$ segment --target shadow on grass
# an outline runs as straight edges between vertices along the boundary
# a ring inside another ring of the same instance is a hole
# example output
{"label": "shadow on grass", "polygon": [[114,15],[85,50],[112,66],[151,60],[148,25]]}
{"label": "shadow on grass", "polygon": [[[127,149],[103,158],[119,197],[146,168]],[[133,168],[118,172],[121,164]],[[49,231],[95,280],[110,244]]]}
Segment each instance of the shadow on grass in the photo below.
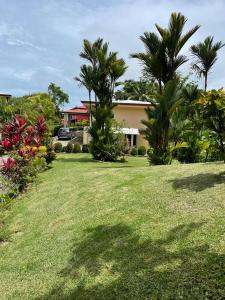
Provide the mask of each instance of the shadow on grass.
{"label": "shadow on grass", "polygon": [[107,169],[119,169],[128,168],[132,168],[135,166],[128,165],[124,165],[118,166],[114,165],[110,166],[105,165],[107,166],[101,166],[98,168]]}
{"label": "shadow on grass", "polygon": [[67,158],[61,157],[57,158],[57,161],[66,162],[70,163],[71,162],[87,162],[89,163],[94,162],[92,163],[97,162],[92,159],[87,157],[77,157],[79,158],[71,157],[73,158],[69,157]]}
{"label": "shadow on grass", "polygon": [[210,251],[209,246],[206,244],[195,246],[190,241],[188,247],[183,240],[194,231],[199,229],[204,223],[189,223],[191,224],[177,226],[168,232],[167,236],[157,240],[150,239],[143,240],[128,226],[123,224],[111,225],[103,225],[90,229],[84,233],[84,239],[80,242],[75,242],[71,251],[71,257],[66,267],[59,273],[62,283],[57,286],[46,295],[40,299],[88,299],[92,300],[107,299],[196,299],[224,299],[225,291],[224,268],[225,270],[225,256]]}
{"label": "shadow on grass", "polygon": [[205,189],[214,187],[216,185],[225,183],[225,172],[221,172],[217,174],[213,173],[207,173],[199,174],[178,179],[171,180],[168,182],[172,182],[175,189],[187,189],[191,191],[199,192],[205,190]]}
{"label": "shadow on grass", "polygon": [[[75,162],[88,163],[94,163],[98,164],[99,168],[129,168],[133,166],[130,166],[122,165],[126,163],[118,161],[116,162],[103,162],[92,159],[93,158],[83,157],[74,158],[69,157],[67,158],[61,157],[56,159],[58,160],[56,161],[71,163]],[[119,166],[115,165],[116,163],[120,163],[121,165]],[[108,165],[111,164],[113,165]]]}

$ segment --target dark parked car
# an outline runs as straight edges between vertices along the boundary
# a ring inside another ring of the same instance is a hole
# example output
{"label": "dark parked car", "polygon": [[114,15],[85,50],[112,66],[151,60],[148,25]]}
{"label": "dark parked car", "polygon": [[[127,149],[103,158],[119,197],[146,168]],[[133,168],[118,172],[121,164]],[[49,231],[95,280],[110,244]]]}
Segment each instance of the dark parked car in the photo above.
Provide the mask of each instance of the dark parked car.
{"label": "dark parked car", "polygon": [[75,132],[74,128],[60,128],[58,132],[58,139],[73,139],[75,136]]}

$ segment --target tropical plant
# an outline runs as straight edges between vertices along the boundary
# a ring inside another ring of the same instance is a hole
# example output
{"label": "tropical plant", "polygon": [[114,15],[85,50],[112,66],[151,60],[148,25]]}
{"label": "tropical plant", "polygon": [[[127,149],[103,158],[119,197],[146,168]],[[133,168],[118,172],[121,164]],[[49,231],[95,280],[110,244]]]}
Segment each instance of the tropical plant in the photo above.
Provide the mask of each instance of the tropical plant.
{"label": "tropical plant", "polygon": [[40,170],[46,167],[46,147],[41,145],[45,141],[45,136],[48,130],[47,126],[44,119],[42,118],[37,119],[34,126],[29,126],[27,119],[21,118],[20,116],[16,115],[15,119],[11,122],[7,123],[3,126],[2,133],[2,139],[1,143],[3,148],[7,154],[7,158],[3,159],[3,163],[0,170],[2,176],[11,183],[13,187],[19,191],[24,190],[29,182],[33,179]]}
{"label": "tropical plant", "polygon": [[11,120],[15,117],[16,113],[24,118],[27,118],[28,122],[32,125],[34,122],[35,124],[36,119],[40,117],[44,117],[46,121],[46,123],[50,131],[52,130],[57,122],[59,122],[59,118],[57,112],[57,110],[55,104],[47,93],[38,93],[37,94],[33,94],[28,96],[16,97],[10,99],[10,104],[14,109],[14,111]]}
{"label": "tropical plant", "polygon": [[2,96],[0,96],[0,128],[7,122],[9,122],[13,117],[15,113],[14,112],[14,107],[11,102],[11,99],[7,99],[6,97]]}
{"label": "tropical plant", "polygon": [[204,90],[206,93],[208,80],[208,75],[210,71],[214,65],[217,60],[217,53],[225,44],[224,45],[221,41],[219,42],[213,43],[214,37],[210,36],[208,36],[204,41],[199,43],[196,45],[192,45],[191,48],[191,52],[195,59],[195,61],[192,66],[192,67],[199,77],[203,77],[204,79]]}
{"label": "tropical plant", "polygon": [[136,58],[140,61],[143,66],[143,73],[148,74],[151,79],[158,81],[159,89],[161,95],[163,91],[163,87],[168,81],[173,80],[177,78],[177,71],[180,66],[184,64],[188,60],[186,56],[181,54],[180,53],[183,47],[186,43],[191,37],[200,27],[197,25],[187,32],[183,34],[183,30],[187,19],[180,13],[172,13],[170,19],[169,23],[168,28],[163,28],[156,24],[156,28],[159,34],[160,35],[150,32],[145,32],[140,38],[144,45],[146,50],[146,52],[131,54],[131,57]]}
{"label": "tropical plant", "polygon": [[[113,99],[115,88],[118,84],[118,80],[124,73],[127,68],[123,59],[119,59],[116,52],[108,52],[108,43],[103,43],[103,39],[97,39],[93,44],[84,39],[83,50],[80,55],[80,56],[88,61],[89,64],[85,66],[89,71],[89,75],[88,79],[83,77],[76,78],[79,82],[87,88],[89,93],[93,91],[95,98],[95,103],[90,107],[93,120],[89,132],[92,138],[90,145],[90,150],[94,158],[100,160],[104,160],[115,161],[119,154],[116,147],[116,135],[113,130],[112,126],[113,122],[113,114],[112,110],[115,106],[112,101]],[[82,67],[81,74],[83,74],[84,64]]]}
{"label": "tropical plant", "polygon": [[63,106],[67,103],[69,103],[69,98],[68,94],[67,94],[58,86],[53,83],[50,83],[48,87],[48,93],[50,97],[55,105],[56,109],[56,112],[60,118],[60,112]]}
{"label": "tropical plant", "polygon": [[222,158],[225,163],[225,92],[222,88],[218,90],[213,90],[208,92],[200,97],[196,103],[199,108],[200,108],[202,117],[202,121],[204,122],[205,127],[212,131],[216,136],[217,138],[217,142],[218,148],[220,151]]}
{"label": "tropical plant", "polygon": [[171,124],[171,117],[174,112],[182,101],[182,95],[180,90],[177,85],[177,82],[174,80],[168,82],[165,87],[163,94],[156,97],[156,99],[151,101],[152,107],[145,108],[147,115],[147,120],[142,120],[142,122],[147,128],[142,130],[142,131],[151,148],[149,152],[149,158],[151,163],[158,164],[165,164],[169,162],[170,151],[169,150],[169,132]]}
{"label": "tropical plant", "polygon": [[126,81],[122,83],[122,89],[116,91],[115,94],[115,99],[118,100],[134,100],[147,101],[150,99],[154,98],[154,96],[158,91],[158,86],[157,84],[153,82],[149,82],[144,79],[141,79],[137,81],[133,80],[124,80]]}

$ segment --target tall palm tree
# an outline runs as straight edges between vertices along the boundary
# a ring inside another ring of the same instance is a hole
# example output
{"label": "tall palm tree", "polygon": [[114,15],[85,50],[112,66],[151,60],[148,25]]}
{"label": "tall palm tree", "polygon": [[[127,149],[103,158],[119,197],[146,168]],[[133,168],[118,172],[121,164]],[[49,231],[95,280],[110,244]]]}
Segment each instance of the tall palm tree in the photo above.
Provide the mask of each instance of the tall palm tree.
{"label": "tall palm tree", "polygon": [[210,71],[217,60],[217,51],[222,48],[225,44],[224,45],[221,41],[214,44],[213,42],[214,38],[215,37],[209,36],[204,40],[205,41],[199,43],[196,45],[192,45],[191,47],[191,51],[196,60],[192,66],[192,67],[197,73],[199,77],[203,77],[204,79],[204,91],[206,92],[207,88],[208,78],[209,71]]}
{"label": "tall palm tree", "polygon": [[143,120],[142,122],[147,128],[141,131],[144,133],[146,139],[153,150],[154,158],[154,163],[158,164],[163,164],[168,163],[169,151],[169,133],[171,118],[172,115],[176,110],[179,105],[183,100],[181,92],[177,84],[176,80],[172,80],[167,82],[164,90],[163,95],[159,95],[155,100],[151,100],[152,104],[152,107],[146,109],[146,111],[148,118],[147,120]]}
{"label": "tall palm tree", "polygon": [[162,84],[166,84],[170,80],[176,79],[176,72],[179,67],[184,64],[188,59],[185,55],[179,54],[185,44],[191,37],[199,28],[201,26],[197,25],[187,32],[183,34],[184,27],[187,20],[181,13],[172,13],[170,19],[169,23],[168,28],[162,28],[157,24],[155,25],[159,35],[150,32],[150,33],[145,32],[143,36],[139,37],[144,44],[147,53],[139,53],[131,54],[131,57],[136,58],[143,64],[145,72],[158,81],[160,89],[160,93],[162,94]]}
{"label": "tall palm tree", "polygon": [[134,58],[138,59],[143,67],[143,72],[144,74],[148,74],[149,77],[157,81],[159,85],[159,89],[161,94],[162,92],[162,83],[165,82],[166,66],[165,48],[160,39],[155,33],[149,32],[145,32],[140,38],[143,43],[145,47],[146,53],[141,52],[139,53],[134,53],[130,55],[133,59]]}
{"label": "tall palm tree", "polygon": [[80,86],[84,86],[88,91],[89,100],[90,114],[90,127],[92,124],[92,112],[91,93],[93,88],[92,87],[92,82],[93,74],[92,67],[88,65],[82,65],[80,68],[80,73],[78,77],[74,77],[74,80],[78,82]]}
{"label": "tall palm tree", "polygon": [[93,120],[89,132],[92,136],[92,140],[90,144],[90,148],[93,155],[96,159],[105,160],[115,160],[118,154],[115,149],[115,140],[112,128],[113,118],[112,108],[116,105],[112,102],[115,88],[118,84],[118,80],[124,73],[127,68],[123,59],[118,58],[116,52],[110,52],[108,49],[108,43],[103,43],[103,40],[99,38],[93,43],[84,39],[83,50],[79,55],[86,60],[87,64],[81,66],[81,72],[79,78],[74,78],[86,87],[89,93],[89,101],[91,98],[91,92],[93,92],[95,96],[95,105],[93,105],[92,110]]}
{"label": "tall palm tree", "polygon": [[102,38],[98,38],[97,40],[92,43],[89,40],[85,39],[84,38],[83,45],[83,49],[80,54],[80,57],[87,60],[94,66],[97,64],[97,58],[98,50],[100,50],[103,46],[104,48],[107,47],[107,43],[104,44],[104,47],[103,44],[103,40]]}

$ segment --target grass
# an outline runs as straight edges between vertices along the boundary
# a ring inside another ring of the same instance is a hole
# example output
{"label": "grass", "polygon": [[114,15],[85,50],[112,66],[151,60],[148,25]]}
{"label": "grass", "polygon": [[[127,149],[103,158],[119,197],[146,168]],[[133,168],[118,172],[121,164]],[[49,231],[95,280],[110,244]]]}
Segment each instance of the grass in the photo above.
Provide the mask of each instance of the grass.
{"label": "grass", "polygon": [[100,163],[91,161],[88,154],[65,154],[59,156],[53,168],[41,174],[37,181],[21,199],[16,200],[11,208],[5,225],[10,233],[10,240],[0,246],[0,299],[8,299],[169,299],[224,299],[225,287],[225,164],[219,163],[161,166],[149,167],[146,158],[137,158],[131,157],[127,163]]}

